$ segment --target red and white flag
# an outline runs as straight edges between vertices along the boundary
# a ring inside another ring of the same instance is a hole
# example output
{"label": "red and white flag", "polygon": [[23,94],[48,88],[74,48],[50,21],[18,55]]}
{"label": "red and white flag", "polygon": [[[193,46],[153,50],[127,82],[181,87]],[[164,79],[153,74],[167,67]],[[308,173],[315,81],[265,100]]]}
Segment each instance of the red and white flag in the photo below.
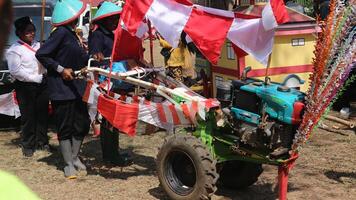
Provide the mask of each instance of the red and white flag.
{"label": "red and white flag", "polygon": [[281,24],[285,23],[289,21],[289,16],[287,11],[283,0],[270,0],[266,5],[262,12],[262,19],[263,25],[265,30],[271,30],[275,28],[280,24]]}
{"label": "red and white flag", "polygon": [[174,47],[178,46],[182,31],[185,31],[190,38],[205,57],[213,64],[217,64],[223,43],[227,38],[241,50],[253,56],[260,62],[267,65],[268,56],[272,50],[274,33],[274,29],[277,25],[288,21],[288,15],[282,0],[272,0],[267,5],[263,11],[262,18],[256,18],[256,16],[248,16],[236,15],[231,11],[227,11],[195,5],[188,0],[127,0],[122,13],[121,19],[126,29],[131,35],[141,37],[144,27],[144,19],[150,20],[152,24],[163,37],[167,41]]}
{"label": "red and white flag", "polygon": [[120,26],[118,26],[118,27],[115,31],[115,36],[113,50],[112,55],[112,59],[115,61],[119,61],[123,60],[132,59],[141,60],[143,57],[144,50],[142,44],[142,40],[139,38],[130,34],[124,29]]}
{"label": "red and white flag", "polygon": [[195,7],[192,11],[188,21],[185,25],[184,30],[205,57],[208,58],[211,63],[217,64],[219,58],[221,53],[221,50],[224,44],[227,34],[232,23],[234,19],[232,11],[230,16],[228,15],[218,15],[220,10],[214,9],[202,9],[202,7]]}

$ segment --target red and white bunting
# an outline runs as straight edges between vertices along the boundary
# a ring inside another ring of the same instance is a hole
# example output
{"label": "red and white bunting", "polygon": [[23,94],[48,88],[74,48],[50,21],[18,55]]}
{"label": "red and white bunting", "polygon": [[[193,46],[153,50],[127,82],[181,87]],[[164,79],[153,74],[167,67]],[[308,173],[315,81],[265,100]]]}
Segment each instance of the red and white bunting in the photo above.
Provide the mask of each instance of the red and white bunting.
{"label": "red and white bunting", "polygon": [[268,56],[272,52],[272,48],[274,33],[274,29],[277,25],[288,21],[288,15],[282,0],[273,0],[265,7],[262,18],[237,15],[231,11],[227,11],[195,5],[188,0],[127,0],[122,13],[121,19],[126,29],[131,35],[142,36],[142,26],[144,19],[148,19],[156,29],[173,47],[177,47],[180,39],[181,33],[183,29],[206,58],[213,64],[217,64],[222,47],[226,38],[232,42],[240,49],[251,55],[257,60],[265,65],[267,64]]}
{"label": "red and white bunting", "polygon": [[98,112],[114,126],[130,136],[134,136],[136,133],[136,128],[135,124],[139,120],[170,131],[177,126],[190,126],[196,122],[196,116],[198,116],[202,119],[205,119],[206,114],[211,108],[220,106],[218,101],[214,99],[207,99],[197,102],[198,101],[188,102],[183,104],[177,105],[168,102],[156,103],[148,101],[141,97],[135,96],[132,97],[115,94],[111,94],[112,98],[104,97],[98,90],[98,85],[90,81],[87,85],[86,91],[82,101],[88,102],[90,100],[97,103]]}

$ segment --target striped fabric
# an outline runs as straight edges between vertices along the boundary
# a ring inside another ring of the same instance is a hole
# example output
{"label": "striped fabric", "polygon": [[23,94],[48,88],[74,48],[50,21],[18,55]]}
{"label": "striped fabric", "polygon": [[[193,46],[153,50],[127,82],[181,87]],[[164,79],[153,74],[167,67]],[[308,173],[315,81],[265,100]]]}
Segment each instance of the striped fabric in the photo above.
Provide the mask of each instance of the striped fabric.
{"label": "striped fabric", "polygon": [[[149,101],[142,97],[136,96],[126,96],[112,93],[110,97],[106,97],[98,92],[98,85],[92,82],[90,82],[87,86],[85,94],[83,97],[83,101],[88,103],[91,102],[98,102],[98,111],[113,124],[113,126],[121,130],[127,129],[127,127],[122,127],[121,123],[115,120],[115,116],[120,114],[120,112],[129,112],[128,109],[134,110],[138,109],[138,114],[130,119],[134,121],[139,120],[170,131],[177,126],[188,126],[193,125],[196,121],[196,116],[198,116],[205,121],[206,114],[211,108],[219,106],[219,102],[214,99],[206,99],[203,101],[195,101],[184,103],[178,105],[168,102],[157,103]],[[131,129],[125,133],[130,132],[130,135],[135,135],[136,131]],[[108,101],[110,98],[113,100]],[[134,111],[129,113],[135,113]],[[115,124],[116,121],[119,124]],[[136,122],[132,122],[131,124]]]}

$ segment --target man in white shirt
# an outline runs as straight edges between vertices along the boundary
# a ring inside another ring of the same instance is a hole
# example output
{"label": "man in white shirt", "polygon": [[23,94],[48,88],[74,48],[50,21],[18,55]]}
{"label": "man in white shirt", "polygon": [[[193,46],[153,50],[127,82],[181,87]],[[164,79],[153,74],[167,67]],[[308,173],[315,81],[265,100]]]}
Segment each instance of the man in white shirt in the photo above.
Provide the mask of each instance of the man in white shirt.
{"label": "man in white shirt", "polygon": [[48,120],[48,93],[44,75],[46,71],[37,60],[35,56],[36,51],[40,48],[40,44],[35,41],[35,35],[36,29],[30,18],[28,16],[17,19],[14,24],[16,29],[16,35],[20,38],[9,49],[6,53],[6,57],[11,75],[16,79],[15,86],[16,95],[18,100],[21,114],[22,130],[21,141],[22,149],[24,156],[28,157],[32,156],[36,148],[49,151],[48,136],[47,137]]}

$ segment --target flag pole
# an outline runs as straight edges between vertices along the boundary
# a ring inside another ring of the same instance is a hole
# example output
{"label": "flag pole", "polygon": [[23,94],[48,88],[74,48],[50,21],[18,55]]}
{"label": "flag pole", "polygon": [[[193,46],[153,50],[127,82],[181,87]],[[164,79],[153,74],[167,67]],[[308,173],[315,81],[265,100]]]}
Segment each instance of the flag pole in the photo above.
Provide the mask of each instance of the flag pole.
{"label": "flag pole", "polygon": [[90,7],[89,11],[90,15],[89,13],[89,23],[91,26],[92,14],[92,0],[89,0],[89,9]]}
{"label": "flag pole", "polygon": [[150,20],[149,19],[147,24],[148,24],[149,33],[150,47],[150,54],[151,64],[154,65],[153,56],[153,40],[152,29]]}
{"label": "flag pole", "polygon": [[268,58],[268,61],[267,66],[265,72],[265,83],[266,85],[269,84],[269,75],[268,77],[269,73],[269,70],[271,62],[271,57],[272,53],[271,53]]}
{"label": "flag pole", "polygon": [[42,44],[44,40],[44,22],[45,12],[46,0],[42,0],[42,12],[41,16],[42,18],[41,23],[41,27],[40,40],[40,44]]}

